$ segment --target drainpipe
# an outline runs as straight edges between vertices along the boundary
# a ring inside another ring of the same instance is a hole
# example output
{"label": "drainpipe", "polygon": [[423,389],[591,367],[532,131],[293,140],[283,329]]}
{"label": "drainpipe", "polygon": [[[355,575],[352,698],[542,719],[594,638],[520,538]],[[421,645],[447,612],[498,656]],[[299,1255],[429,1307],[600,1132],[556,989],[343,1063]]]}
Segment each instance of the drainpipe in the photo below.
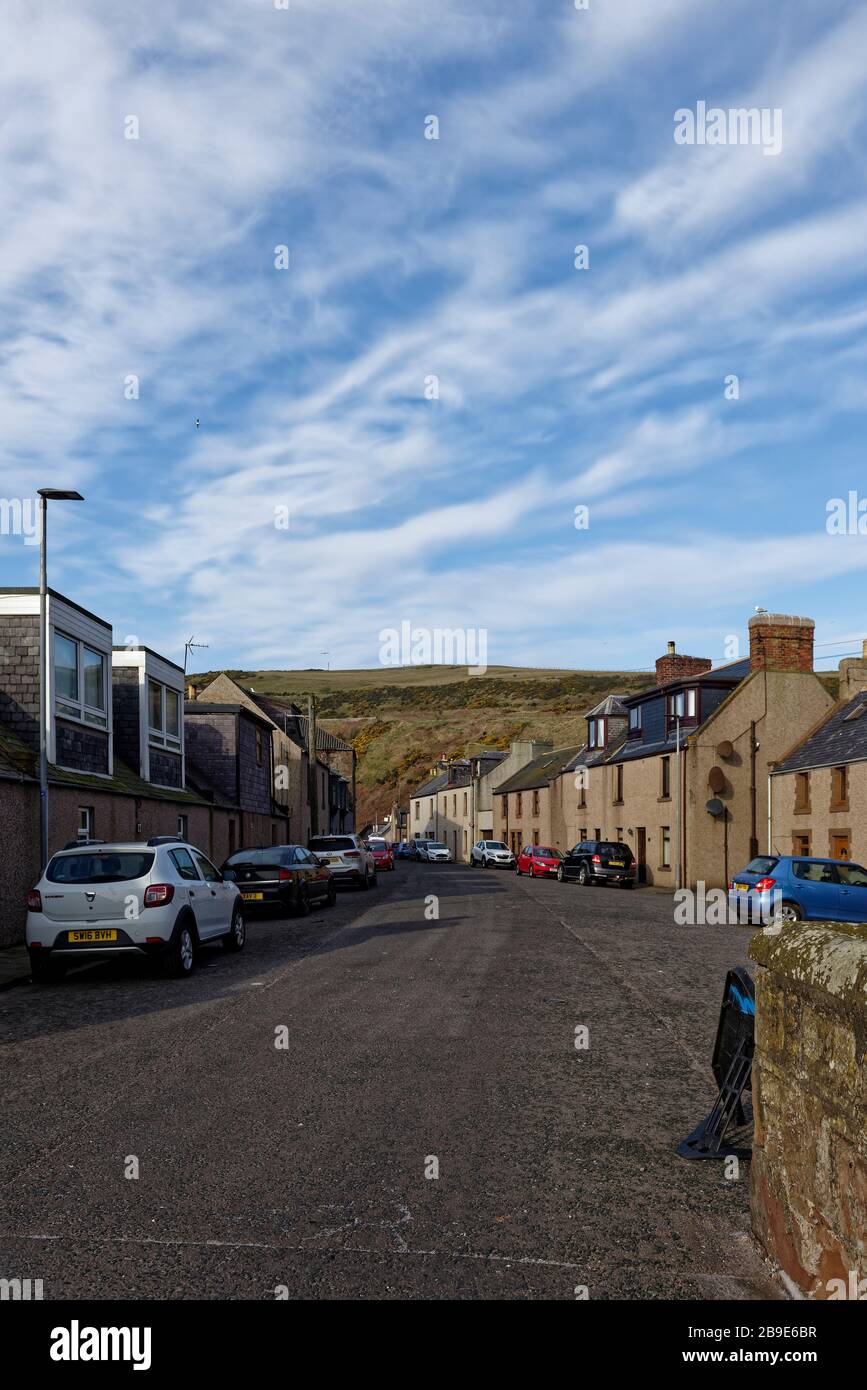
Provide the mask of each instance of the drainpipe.
{"label": "drainpipe", "polygon": [[311,836],[315,836],[319,833],[318,792],[316,752],[316,736],[315,703],[312,695],[308,695],[308,797],[310,809],[311,825]]}
{"label": "drainpipe", "polygon": [[758,855],[758,847],[756,813],[756,756],[757,746],[755,734],[756,726],[755,720],[750,722],[750,815],[751,819],[750,840],[750,861]]}
{"label": "drainpipe", "polygon": [[676,888],[679,889],[683,886],[682,881],[682,789],[681,766],[680,722],[679,717],[676,722],[676,772],[677,792],[675,818],[676,822]]}
{"label": "drainpipe", "polygon": [[767,826],[767,851],[770,856],[773,852],[772,819],[772,779],[770,773],[768,776],[768,803]]}

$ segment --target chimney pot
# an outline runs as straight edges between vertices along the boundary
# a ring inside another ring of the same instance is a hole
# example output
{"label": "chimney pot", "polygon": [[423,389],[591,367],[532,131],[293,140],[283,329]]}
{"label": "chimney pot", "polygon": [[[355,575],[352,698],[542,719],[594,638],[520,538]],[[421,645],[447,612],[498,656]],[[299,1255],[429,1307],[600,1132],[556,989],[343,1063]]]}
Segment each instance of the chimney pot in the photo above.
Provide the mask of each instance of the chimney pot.
{"label": "chimney pot", "polygon": [[196,698],[196,686],[192,683],[188,683],[187,688],[187,699],[190,701],[194,701]]}
{"label": "chimney pot", "polygon": [[667,655],[672,656],[676,654],[676,646],[675,642],[670,640],[667,645]]}

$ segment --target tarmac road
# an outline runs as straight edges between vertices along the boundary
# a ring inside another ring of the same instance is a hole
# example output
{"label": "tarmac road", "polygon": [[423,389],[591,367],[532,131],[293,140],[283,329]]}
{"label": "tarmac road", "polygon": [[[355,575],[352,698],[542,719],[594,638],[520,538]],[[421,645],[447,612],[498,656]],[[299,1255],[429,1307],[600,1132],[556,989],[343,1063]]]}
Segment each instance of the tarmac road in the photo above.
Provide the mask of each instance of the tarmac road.
{"label": "tarmac road", "polygon": [[[277,1288],[294,1298],[573,1298],[583,1286],[594,1299],[762,1298],[779,1296],[748,1237],[748,1163],[729,1181],[720,1162],[686,1163],[672,1151],[709,1109],[715,1096],[709,1065],[726,968],[747,958],[745,928],[675,926],[670,899],[651,890],[586,889],[465,866],[401,863],[368,894],[348,892],[300,922],[253,918],[242,955],[206,949],[190,981],[163,980],[127,962],[87,967],[49,989],[25,985],[0,995],[0,1085],[3,1104],[0,1277],[42,1278],[45,1298],[274,1298]],[[575,1047],[578,1026],[589,1028],[589,1047]]]}

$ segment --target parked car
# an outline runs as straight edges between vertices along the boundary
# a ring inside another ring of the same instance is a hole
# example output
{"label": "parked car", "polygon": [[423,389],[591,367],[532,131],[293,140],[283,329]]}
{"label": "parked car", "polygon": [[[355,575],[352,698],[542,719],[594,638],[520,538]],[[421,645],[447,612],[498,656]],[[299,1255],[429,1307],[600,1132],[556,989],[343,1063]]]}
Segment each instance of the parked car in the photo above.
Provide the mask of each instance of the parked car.
{"label": "parked car", "polygon": [[394,846],[394,855],[395,859],[405,859],[412,858],[412,851],[409,842],[401,841]]}
{"label": "parked car", "polygon": [[375,838],[370,838],[368,842],[372,851],[377,871],[382,870],[394,871],[394,851],[391,844],[383,839]]}
{"label": "parked car", "polygon": [[332,906],[336,896],[330,868],[302,845],[288,845],[247,847],[230,856],[221,867],[225,878],[236,883],[248,909],[279,909],[283,914],[306,915],[312,905],[324,902]]}
{"label": "parked car", "polygon": [[487,867],[514,867],[515,863],[514,855],[507,845],[500,841],[490,840],[479,840],[471,849],[470,863],[472,867],[480,866]]}
{"label": "parked car", "polygon": [[561,851],[553,847],[547,846],[524,846],[516,861],[515,870],[518,876],[526,873],[530,876],[549,876],[556,877],[563,858]]}
{"label": "parked car", "polygon": [[409,857],[418,862],[423,856],[424,848],[426,841],[421,838],[413,838],[408,843]]}
{"label": "parked car", "polygon": [[420,840],[418,844],[419,852],[419,858],[428,862],[451,862],[452,855],[444,843],[432,840]]}
{"label": "parked car", "polygon": [[373,853],[368,843],[359,835],[348,833],[347,834],[314,836],[308,842],[308,848],[329,867],[335,887],[347,883],[365,891],[377,883],[376,865]]}
{"label": "parked car", "polygon": [[630,847],[624,843],[601,840],[587,840],[576,844],[564,857],[556,872],[559,881],[576,880],[583,886],[595,884],[616,883],[624,887],[633,888],[637,880],[637,866]]}
{"label": "parked car", "polygon": [[237,952],[245,945],[246,931],[241,894],[236,884],[226,879],[198,849],[179,839],[161,836],[147,841],[80,846],[55,853],[27,900],[26,938],[33,978],[41,982],[62,977],[69,965],[81,960],[125,954],[160,958],[169,973],[182,977],[191,975],[199,946],[220,940],[226,949]]}
{"label": "parked car", "polygon": [[775,918],[775,905],[782,921],[812,920],[867,921],[867,870],[853,861],[794,856],[774,856],[758,856],[744,869],[735,874],[729,885],[729,904],[740,919],[771,921]]}

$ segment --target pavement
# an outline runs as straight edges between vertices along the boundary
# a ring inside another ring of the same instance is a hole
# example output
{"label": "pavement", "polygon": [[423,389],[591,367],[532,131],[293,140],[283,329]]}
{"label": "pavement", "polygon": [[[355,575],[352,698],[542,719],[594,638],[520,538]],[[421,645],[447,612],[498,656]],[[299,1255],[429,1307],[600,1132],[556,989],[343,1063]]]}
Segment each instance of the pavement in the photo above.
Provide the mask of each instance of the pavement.
{"label": "pavement", "polygon": [[[675,926],[668,896],[516,878],[512,872],[399,862],[371,893],[347,892],[301,921],[254,919],[241,955],[205,948],[191,980],[165,980],[128,960],[81,968],[50,988],[25,984],[4,994],[0,1015],[0,1088],[3,1106],[0,1277],[42,1279],[45,1298],[410,1298],[593,1299],[779,1298],[748,1233],[748,1161],[732,1179],[721,1162],[685,1163],[673,1150],[710,1108],[715,1093],[709,1065],[726,969],[745,960],[749,932],[739,927]],[[577,1028],[589,1029],[586,1048],[575,1048]]]}

